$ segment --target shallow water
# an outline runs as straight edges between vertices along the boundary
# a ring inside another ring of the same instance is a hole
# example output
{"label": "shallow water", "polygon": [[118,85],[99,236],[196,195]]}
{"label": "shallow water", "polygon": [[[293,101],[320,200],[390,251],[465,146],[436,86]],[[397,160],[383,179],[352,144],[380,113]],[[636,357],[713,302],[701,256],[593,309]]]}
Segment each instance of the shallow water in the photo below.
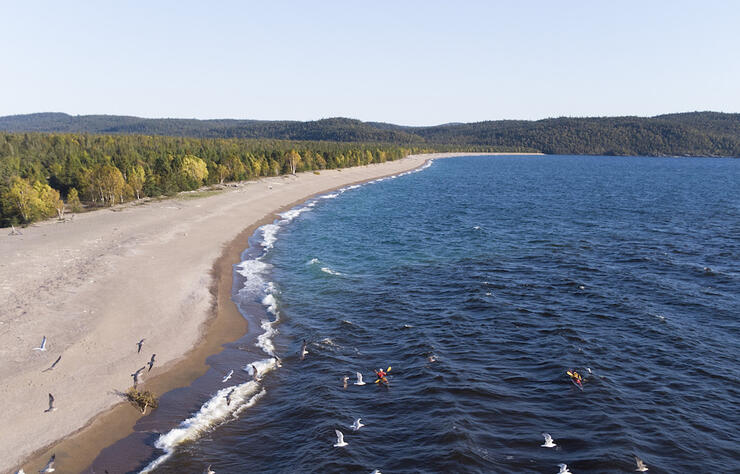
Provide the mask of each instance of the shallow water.
{"label": "shallow water", "polygon": [[[473,157],[439,160],[420,172],[357,187],[316,200],[256,235],[239,273],[235,294],[245,314],[264,323],[250,325],[250,333],[210,360],[215,369],[188,388],[163,396],[162,408],[136,426],[140,433],[117,447],[137,454],[126,464],[110,452],[95,462],[127,469],[161,461],[155,472],[196,472],[211,464],[216,472],[554,472],[565,462],[573,472],[635,472],[634,455],[643,459],[652,472],[738,472],[738,437],[740,269],[740,161],[721,159],[548,156],[544,157]],[[391,365],[388,390],[373,384],[373,369]],[[564,371],[575,367],[586,375],[583,392],[570,383]],[[257,384],[243,368],[255,360],[264,377]],[[558,447],[543,449],[541,432],[551,433]],[[348,447],[334,448],[336,428],[344,432]],[[240,398],[226,407],[224,397],[236,385]],[[302,362],[297,355],[303,338],[308,339],[308,356]],[[353,386],[355,370],[363,373],[368,385]],[[359,416],[366,426],[355,433],[348,426]],[[169,431],[193,413],[199,413],[177,431]],[[230,367],[236,369],[231,381],[220,383]],[[352,375],[346,391],[339,378]]]}

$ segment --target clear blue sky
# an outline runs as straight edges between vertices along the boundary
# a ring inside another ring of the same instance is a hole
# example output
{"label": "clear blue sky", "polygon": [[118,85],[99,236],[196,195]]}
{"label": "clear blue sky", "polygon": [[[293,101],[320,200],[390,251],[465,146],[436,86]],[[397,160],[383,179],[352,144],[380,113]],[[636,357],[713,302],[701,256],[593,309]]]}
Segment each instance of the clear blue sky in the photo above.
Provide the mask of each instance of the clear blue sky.
{"label": "clear blue sky", "polygon": [[309,120],[337,116],[412,125],[504,119],[536,119],[559,116],[651,115],[700,109],[740,113],[740,2],[732,1],[433,1],[138,1],[27,1],[5,2],[1,9],[0,116],[53,110],[73,114],[120,114],[150,117],[275,119]]}

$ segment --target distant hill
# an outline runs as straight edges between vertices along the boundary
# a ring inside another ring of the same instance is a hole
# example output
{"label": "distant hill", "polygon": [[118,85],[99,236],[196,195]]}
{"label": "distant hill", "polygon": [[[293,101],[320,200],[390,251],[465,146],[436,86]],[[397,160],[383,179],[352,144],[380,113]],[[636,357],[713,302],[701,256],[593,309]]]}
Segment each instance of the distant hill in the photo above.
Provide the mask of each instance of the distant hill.
{"label": "distant hill", "polygon": [[26,132],[153,135],[204,138],[250,138],[271,139],[431,145],[523,147],[553,154],[728,156],[740,157],[740,115],[711,112],[693,112],[648,117],[553,118],[535,121],[506,120],[471,123],[453,123],[428,127],[413,127],[343,118],[332,118],[306,122],[292,121],[165,119],[150,119],[126,116],[97,115],[73,116],[62,113],[43,113],[0,117],[0,130],[12,132]]}

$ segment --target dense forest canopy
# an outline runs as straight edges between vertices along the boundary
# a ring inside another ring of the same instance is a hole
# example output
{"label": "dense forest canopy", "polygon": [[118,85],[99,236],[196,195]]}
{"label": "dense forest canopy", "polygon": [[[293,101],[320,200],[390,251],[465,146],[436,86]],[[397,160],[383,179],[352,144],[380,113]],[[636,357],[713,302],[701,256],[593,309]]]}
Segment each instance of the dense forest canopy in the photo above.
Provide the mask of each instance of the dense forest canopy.
{"label": "dense forest canopy", "polygon": [[695,112],[651,117],[558,118],[535,121],[510,120],[469,123],[453,123],[429,127],[410,127],[340,118],[306,122],[288,121],[161,119],[101,115],[75,116],[59,113],[46,113],[0,117],[0,146],[0,225],[23,224],[84,207],[109,205],[150,196],[165,195],[206,185],[302,171],[347,167],[397,159],[411,153],[435,151],[467,151],[542,152],[552,154],[636,155],[651,156],[740,156],[740,114]]}
{"label": "dense forest canopy", "polygon": [[288,121],[164,119],[147,119],[135,117],[102,115],[72,116],[61,113],[46,113],[0,117],[0,130],[12,132],[90,133],[97,134],[136,134],[210,138],[238,138],[386,143],[420,146],[443,145],[525,148],[553,154],[633,155],[656,156],[740,156],[740,115],[711,112],[695,112],[648,117],[557,118],[534,121],[510,120],[448,124],[429,127],[411,127],[341,118],[333,118],[306,122]]}
{"label": "dense forest canopy", "polygon": [[[395,160],[412,153],[459,150],[464,148],[451,146],[401,145],[386,143],[365,143],[197,138],[132,135],[55,134],[41,133],[0,133],[0,225],[23,224],[55,215],[62,218],[65,211],[78,211],[84,206],[107,206],[149,196],[169,195],[179,191],[197,189],[201,186],[304,171],[348,167]],[[467,151],[528,151],[521,149],[465,146]]]}

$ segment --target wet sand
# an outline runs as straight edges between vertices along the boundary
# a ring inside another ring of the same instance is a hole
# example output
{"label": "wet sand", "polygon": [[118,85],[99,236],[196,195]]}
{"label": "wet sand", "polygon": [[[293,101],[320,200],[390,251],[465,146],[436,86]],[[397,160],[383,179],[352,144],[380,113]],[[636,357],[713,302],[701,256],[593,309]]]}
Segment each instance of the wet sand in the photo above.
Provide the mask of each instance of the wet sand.
{"label": "wet sand", "polygon": [[[241,183],[209,196],[189,200],[187,192],[177,198],[81,214],[69,223],[44,222],[23,230],[23,236],[0,236],[0,294],[7,303],[0,310],[0,355],[4,361],[0,374],[5,382],[0,390],[0,403],[13,408],[0,428],[0,471],[7,471],[24,460],[23,467],[28,473],[38,471],[55,452],[58,471],[75,473],[87,467],[102,449],[129,434],[141,414],[119,396],[132,384],[130,375],[156,352],[158,361],[142,386],[158,395],[189,383],[207,371],[206,357],[219,352],[222,344],[238,339],[246,332],[246,322],[231,301],[232,269],[256,228],[275,219],[275,213],[292,207],[318,193],[416,168],[430,158],[471,154],[414,155],[398,161],[341,170],[329,170]],[[45,414],[48,391],[54,393],[58,410]],[[46,352],[33,351],[45,334],[49,339]],[[60,354],[64,357],[53,371],[43,372]],[[136,341],[146,338],[141,354],[136,353]]]}

